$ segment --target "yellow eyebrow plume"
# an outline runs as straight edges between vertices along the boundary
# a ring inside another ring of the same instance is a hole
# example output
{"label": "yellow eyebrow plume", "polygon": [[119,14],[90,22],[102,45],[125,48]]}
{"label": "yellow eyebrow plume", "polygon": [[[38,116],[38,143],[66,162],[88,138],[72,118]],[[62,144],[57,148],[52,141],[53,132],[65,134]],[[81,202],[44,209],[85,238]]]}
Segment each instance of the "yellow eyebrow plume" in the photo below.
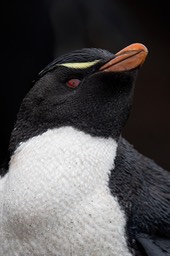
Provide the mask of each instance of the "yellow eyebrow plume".
{"label": "yellow eyebrow plume", "polygon": [[62,66],[75,69],[85,69],[90,67],[94,65],[98,62],[100,61],[98,60],[96,60],[91,62],[87,62],[73,63],[66,63],[60,64],[58,65]]}

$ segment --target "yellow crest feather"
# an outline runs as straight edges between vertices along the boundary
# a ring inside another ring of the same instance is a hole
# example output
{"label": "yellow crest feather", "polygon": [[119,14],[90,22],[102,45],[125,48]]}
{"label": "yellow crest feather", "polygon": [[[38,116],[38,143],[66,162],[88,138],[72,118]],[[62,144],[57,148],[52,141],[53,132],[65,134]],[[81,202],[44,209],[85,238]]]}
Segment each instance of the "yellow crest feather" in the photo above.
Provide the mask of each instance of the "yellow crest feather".
{"label": "yellow crest feather", "polygon": [[98,62],[100,61],[98,60],[94,60],[96,61],[87,62],[73,63],[66,63],[60,64],[58,65],[62,66],[75,69],[85,69],[90,67],[94,65]]}

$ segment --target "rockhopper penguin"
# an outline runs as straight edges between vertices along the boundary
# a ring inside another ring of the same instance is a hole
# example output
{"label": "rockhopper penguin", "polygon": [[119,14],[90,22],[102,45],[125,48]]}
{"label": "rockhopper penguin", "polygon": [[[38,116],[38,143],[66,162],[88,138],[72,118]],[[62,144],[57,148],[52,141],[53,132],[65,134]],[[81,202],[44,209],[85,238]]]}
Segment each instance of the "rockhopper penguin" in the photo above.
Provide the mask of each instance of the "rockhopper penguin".
{"label": "rockhopper penguin", "polygon": [[11,156],[8,169],[0,179],[0,256],[107,256],[123,256],[142,255],[157,256],[170,255],[170,173],[160,167],[156,163],[137,152],[121,135],[123,127],[126,123],[131,109],[135,82],[139,67],[143,64],[147,55],[147,49],[144,45],[137,43],[127,47],[116,54],[101,49],[87,48],[73,52],[58,58],[48,65],[39,75],[34,85],[22,102],[12,134],[9,148]]}

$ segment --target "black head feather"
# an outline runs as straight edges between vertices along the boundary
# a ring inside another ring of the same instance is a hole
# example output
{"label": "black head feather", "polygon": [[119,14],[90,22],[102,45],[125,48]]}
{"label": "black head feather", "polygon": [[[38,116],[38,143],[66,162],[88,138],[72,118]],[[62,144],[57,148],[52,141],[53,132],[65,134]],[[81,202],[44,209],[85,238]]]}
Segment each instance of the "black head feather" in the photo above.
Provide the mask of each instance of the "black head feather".
{"label": "black head feather", "polygon": [[87,62],[90,62],[96,60],[100,60],[100,65],[105,62],[114,57],[114,54],[113,54],[106,50],[98,48],[84,48],[80,50],[76,50],[68,54],[63,55],[59,57],[46,66],[38,75],[37,79],[36,80],[40,79],[42,76],[48,72],[53,70],[57,65],[65,63]]}
{"label": "black head feather", "polygon": [[[112,136],[117,140],[128,117],[132,102],[133,91],[136,75],[136,70],[115,73],[113,72],[101,72],[99,69],[103,64],[114,58],[115,55],[105,50],[93,48],[74,51],[75,52],[59,57],[47,66],[44,70],[40,72],[38,79],[33,87],[22,102],[18,115],[16,124],[11,137],[10,150],[12,154],[18,143],[40,134],[47,130],[63,126],[71,126],[95,136],[107,137]],[[98,60],[97,63],[87,68],[71,68],[60,65],[66,63],[77,63],[94,61]],[[74,89],[68,88],[67,83],[71,78],[77,78],[81,80],[80,86]]]}

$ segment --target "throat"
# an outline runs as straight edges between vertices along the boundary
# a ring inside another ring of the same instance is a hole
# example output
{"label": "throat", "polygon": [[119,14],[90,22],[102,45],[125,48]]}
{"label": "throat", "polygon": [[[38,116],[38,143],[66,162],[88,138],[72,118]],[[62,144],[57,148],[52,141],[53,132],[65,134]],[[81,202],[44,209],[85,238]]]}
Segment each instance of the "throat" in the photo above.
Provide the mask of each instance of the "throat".
{"label": "throat", "polygon": [[[98,187],[105,189],[108,187],[109,176],[110,172],[114,167],[114,161],[116,154],[117,143],[112,138],[104,139],[106,138],[93,137],[90,135],[70,127],[63,127],[57,129],[49,130],[41,135],[32,138],[26,142],[21,143],[11,159],[10,165],[9,174],[21,191],[21,193],[26,193],[26,188],[29,197],[40,197],[44,200],[47,196],[51,198],[55,197],[61,200],[61,193],[63,193],[63,200],[75,200],[76,196],[80,199],[82,197],[90,193]],[[66,197],[65,195],[69,191]]]}

